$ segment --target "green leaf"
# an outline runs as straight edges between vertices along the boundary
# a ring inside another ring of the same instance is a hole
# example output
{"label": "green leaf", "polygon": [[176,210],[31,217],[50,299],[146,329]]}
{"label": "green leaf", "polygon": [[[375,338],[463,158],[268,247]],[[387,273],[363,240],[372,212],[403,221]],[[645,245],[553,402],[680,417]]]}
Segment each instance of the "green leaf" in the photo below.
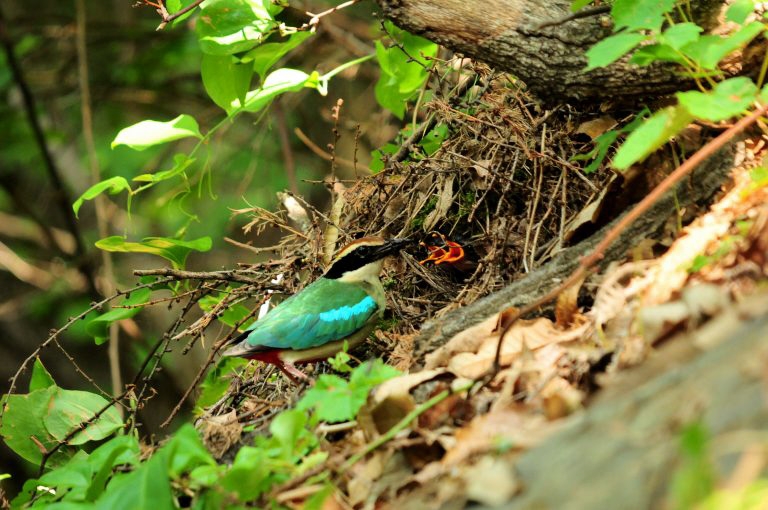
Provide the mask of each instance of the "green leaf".
{"label": "green leaf", "polygon": [[375,93],[378,103],[388,109],[399,118],[403,118],[405,111],[405,104],[424,84],[429,76],[428,70],[431,66],[430,58],[436,56],[438,47],[435,43],[397,28],[389,20],[385,24],[386,31],[400,44],[387,48],[379,41],[376,41],[376,56],[381,69],[381,75],[375,87]]}
{"label": "green leaf", "polygon": [[431,130],[424,136],[419,144],[427,155],[431,156],[437,152],[449,135],[449,130],[446,124],[441,123]]}
{"label": "green leaf", "polygon": [[272,19],[272,9],[260,1],[238,0],[208,0],[201,5],[201,13],[196,24],[196,30],[201,50],[212,55],[229,55],[250,50],[264,39],[269,32],[276,29],[278,24]]}
{"label": "green leaf", "polygon": [[143,174],[135,177],[131,180],[139,182],[150,182],[155,183],[170,179],[185,172],[188,167],[196,161],[194,158],[190,158],[188,155],[179,153],[174,156],[174,166],[170,169],[157,172],[153,174]]}
{"label": "green leaf", "polygon": [[716,479],[713,465],[709,457],[709,436],[705,428],[699,423],[695,423],[688,426],[683,430],[680,440],[681,459],[678,468],[673,474],[670,489],[674,508],[695,508],[699,502],[714,491]]}
{"label": "green leaf", "polygon": [[374,173],[376,173],[384,169],[384,155],[392,156],[399,150],[398,144],[388,143],[378,149],[373,150],[371,153],[371,161],[369,165],[370,170]]}
{"label": "green leaf", "polygon": [[573,0],[570,7],[571,11],[572,12],[576,12],[590,4],[593,0]]}
{"label": "green leaf", "polygon": [[206,91],[212,100],[229,114],[244,104],[246,94],[249,88],[253,72],[252,66],[238,63],[235,58],[230,55],[213,55],[203,53],[201,68],[202,80]]}
{"label": "green leaf", "polygon": [[655,113],[640,126],[632,132],[618,150],[613,161],[613,166],[618,169],[623,170],[644,158],[667,142],[673,136],[680,132],[693,118],[685,108],[669,107]]}
{"label": "green leaf", "polygon": [[[59,388],[55,386],[51,386],[45,389],[34,391],[28,394],[10,394],[6,396],[5,410],[0,428],[0,432],[7,446],[24,459],[35,464],[39,464],[42,458],[42,453],[35,440],[47,449],[52,448],[57,442],[46,429],[44,423],[44,418],[48,411],[48,407]],[[70,450],[60,449],[51,460],[50,465],[62,464],[74,453]]]}
{"label": "green leaf", "polygon": [[89,501],[95,501],[104,492],[105,486],[112,473],[115,466],[122,465],[139,465],[139,460],[140,450],[138,442],[135,436],[131,435],[116,436],[92,452],[88,459],[89,463],[94,467],[94,475],[86,494],[85,499]]}
{"label": "green leaf", "polygon": [[[228,326],[233,327],[249,315],[251,311],[246,307],[240,303],[236,303],[228,306],[217,318],[219,321]],[[212,311],[224,298],[226,294],[213,294],[202,297],[198,302],[198,305],[203,311],[208,312]],[[247,328],[256,318],[254,318],[242,324],[241,327],[243,329]]]}
{"label": "green leaf", "polygon": [[241,62],[246,63],[251,63],[254,71],[263,79],[271,68],[284,56],[314,34],[308,31],[294,33],[287,37],[285,41],[281,42],[273,42],[261,44],[241,57]]}
{"label": "green leaf", "polygon": [[256,112],[262,109],[277,96],[286,92],[300,90],[306,86],[312,86],[311,81],[312,76],[298,70],[286,68],[281,68],[271,73],[265,80],[261,88],[248,92],[245,99],[244,110],[252,112]]}
{"label": "green leaf", "polygon": [[605,67],[616,61],[634,48],[647,37],[642,34],[630,32],[623,32],[607,37],[590,48],[586,53],[588,64],[586,68],[587,71],[600,67]]}
{"label": "green leaf", "polygon": [[715,122],[727,119],[745,113],[755,100],[758,90],[756,85],[748,77],[736,77],[718,83],[712,91],[706,92],[691,91],[676,93],[679,103],[689,111],[692,116]]}
{"label": "green leaf", "polygon": [[108,340],[108,332],[110,324],[114,322],[130,318],[139,313],[143,308],[143,306],[136,306],[148,303],[151,293],[151,289],[147,288],[143,288],[132,292],[130,296],[120,302],[120,306],[126,306],[129,308],[115,308],[93,318],[88,321],[85,328],[87,333],[94,337],[96,345],[100,345],[104,343]]}
{"label": "green leaf", "polygon": [[120,145],[125,145],[137,151],[142,151],[153,146],[189,137],[202,138],[197,121],[191,115],[183,114],[170,121],[165,122],[146,120],[123,129],[119,132],[111,144],[112,149]]}
{"label": "green leaf", "polygon": [[202,465],[216,465],[216,462],[203,444],[197,432],[192,424],[186,423],[177,431],[169,442],[163,447],[164,455],[168,462],[168,466],[167,471],[172,479],[179,479],[185,474]]}
{"label": "green leaf", "polygon": [[283,457],[289,460],[294,453],[297,445],[300,443],[299,439],[306,431],[307,415],[299,409],[291,409],[281,413],[275,417],[270,425],[270,431],[274,438],[277,440],[283,451]]}
{"label": "green leaf", "polygon": [[138,509],[169,510],[175,509],[171,489],[171,484],[167,472],[166,460],[161,450],[157,452],[147,461],[142,463],[132,472],[116,476],[110,481],[101,497],[97,500],[93,508],[97,510],[134,510]]}
{"label": "green leaf", "polygon": [[[101,396],[85,391],[59,389],[53,396],[44,419],[45,426],[49,433],[57,440],[62,440],[70,433],[92,418],[101,409],[109,403]],[[96,441],[106,438],[122,427],[123,423],[118,410],[113,406],[103,413],[94,421],[67,441],[71,445],[79,445],[89,441]]]}
{"label": "green leaf", "polygon": [[678,51],[666,44],[651,44],[642,46],[635,51],[629,61],[632,65],[647,66],[661,61],[670,62],[682,65],[687,63],[683,55]]}
{"label": "green leaf", "polygon": [[354,369],[348,382],[338,376],[330,374],[322,374],[317,380],[314,387],[310,388],[296,406],[299,410],[315,409],[318,419],[330,422],[338,422],[350,420],[355,418],[360,408],[364,404],[371,389],[382,382],[400,374],[396,369],[385,364],[379,359],[372,362],[367,362],[362,364]]}
{"label": "green leaf", "polygon": [[659,40],[662,43],[667,45],[676,50],[680,50],[681,48],[698,40],[700,34],[703,30],[703,28],[694,23],[688,22],[676,24],[668,28],[660,35]]}
{"label": "green leaf", "polygon": [[615,31],[625,27],[629,30],[646,30],[659,31],[664,21],[664,14],[670,11],[674,6],[674,0],[616,0],[611,9],[611,13],[615,23]]}
{"label": "green leaf", "polygon": [[127,180],[122,177],[116,176],[100,182],[92,186],[87,190],[74,202],[73,207],[76,216],[78,216],[79,210],[85,200],[91,200],[102,193],[106,191],[113,195],[125,190],[130,192],[131,188]]}
{"label": "green leaf", "polygon": [[743,27],[738,31],[726,37],[722,37],[717,35],[706,35],[683,47],[682,50],[685,54],[703,68],[709,70],[714,70],[722,59],[734,51],[744,47],[764,30],[762,23],[754,22]]}
{"label": "green leaf", "polygon": [[45,389],[52,386],[55,386],[55,381],[42,363],[39,357],[37,357],[34,362],[29,388],[30,393],[37,390]]}
{"label": "green leaf", "polygon": [[754,0],[734,0],[728,8],[726,15],[726,20],[739,24],[743,24],[749,15],[754,11],[755,5]]}
{"label": "green leaf", "polygon": [[106,251],[132,253],[147,253],[162,257],[171,262],[174,268],[182,268],[190,252],[195,251],[206,252],[210,250],[212,246],[211,238],[206,236],[192,241],[184,241],[161,237],[148,237],[139,242],[129,242],[120,236],[111,236],[95,242],[97,247]]}
{"label": "green leaf", "polygon": [[196,412],[201,412],[204,408],[212,405],[218,401],[226,392],[229,387],[231,379],[229,376],[236,373],[238,369],[246,365],[249,361],[243,358],[231,357],[227,357],[221,359],[217,365],[209,370],[200,386],[200,393],[195,404]]}
{"label": "green leaf", "polygon": [[236,493],[241,501],[249,501],[256,498],[271,487],[270,478],[270,464],[265,450],[261,448],[243,446],[238,452],[230,469],[221,480],[220,484],[222,488]]}

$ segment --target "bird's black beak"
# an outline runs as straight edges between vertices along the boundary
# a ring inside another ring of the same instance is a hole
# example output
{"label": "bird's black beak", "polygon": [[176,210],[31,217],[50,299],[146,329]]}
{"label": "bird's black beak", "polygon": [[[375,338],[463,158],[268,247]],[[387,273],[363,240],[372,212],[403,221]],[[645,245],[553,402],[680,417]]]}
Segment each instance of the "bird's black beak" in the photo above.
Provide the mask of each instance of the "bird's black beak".
{"label": "bird's black beak", "polygon": [[414,243],[414,240],[410,238],[394,238],[387,240],[380,246],[376,249],[377,258],[380,258],[395,254],[397,253],[408,245]]}

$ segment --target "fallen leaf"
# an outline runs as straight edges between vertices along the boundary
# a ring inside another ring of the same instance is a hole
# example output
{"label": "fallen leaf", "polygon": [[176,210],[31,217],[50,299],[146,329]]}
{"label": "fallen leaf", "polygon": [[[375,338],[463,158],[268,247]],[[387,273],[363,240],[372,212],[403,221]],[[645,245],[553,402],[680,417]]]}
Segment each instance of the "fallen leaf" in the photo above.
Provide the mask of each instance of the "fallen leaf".
{"label": "fallen leaf", "polygon": [[426,231],[431,231],[436,224],[447,215],[448,211],[454,202],[454,191],[453,186],[455,178],[455,174],[448,174],[442,184],[443,186],[434,209],[426,217],[423,224],[423,229]]}
{"label": "fallen leaf", "polygon": [[464,479],[467,498],[471,500],[490,507],[497,507],[507,502],[522,488],[510,461],[498,457],[484,456],[475,464],[463,470],[462,477]]}
{"label": "fallen leaf", "polygon": [[610,116],[602,116],[602,117],[581,123],[574,132],[577,134],[584,134],[593,140],[604,133],[617,125],[616,120]]}

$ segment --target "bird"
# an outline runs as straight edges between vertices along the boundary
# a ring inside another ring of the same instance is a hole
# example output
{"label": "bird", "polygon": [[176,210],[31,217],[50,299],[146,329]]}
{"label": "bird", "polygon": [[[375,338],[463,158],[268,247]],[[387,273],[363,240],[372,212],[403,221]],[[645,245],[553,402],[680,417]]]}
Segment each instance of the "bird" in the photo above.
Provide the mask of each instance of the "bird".
{"label": "bird", "polygon": [[386,304],[385,292],[379,277],[385,257],[399,253],[412,240],[405,238],[385,239],[381,237],[362,237],[343,247],[337,254],[324,274],[299,292],[279,304],[232,341],[233,346],[224,352],[223,356],[234,356],[257,360],[275,365],[294,383],[307,380],[307,376],[297,368],[296,364],[325,360],[342,350],[345,343],[351,348],[363,341],[383,315]]}

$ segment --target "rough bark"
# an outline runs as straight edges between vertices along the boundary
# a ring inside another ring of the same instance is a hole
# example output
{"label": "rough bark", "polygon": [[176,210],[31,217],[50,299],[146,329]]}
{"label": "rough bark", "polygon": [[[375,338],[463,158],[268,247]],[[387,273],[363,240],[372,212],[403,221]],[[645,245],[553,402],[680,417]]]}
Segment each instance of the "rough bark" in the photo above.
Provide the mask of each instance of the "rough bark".
{"label": "rough bark", "polygon": [[[607,15],[593,16],[542,27],[543,24],[563,19],[570,14],[570,0],[554,0],[543,2],[536,0],[489,0],[482,2],[459,0],[377,0],[385,15],[398,25],[467,56],[490,63],[499,69],[510,72],[525,82],[533,93],[546,101],[585,100],[654,96],[684,88],[689,80],[681,76],[677,66],[664,64],[641,67],[628,64],[625,59],[610,66],[585,73],[586,60],[585,51],[611,33],[611,18]],[[713,27],[723,0],[700,0],[693,3],[698,24],[707,27]]]}
{"label": "rough bark", "polygon": [[768,419],[765,371],[768,352],[768,294],[762,293],[724,313],[699,330],[670,342],[645,363],[602,392],[586,411],[568,418],[560,431],[539,446],[523,454],[515,463],[523,491],[504,506],[504,510],[558,508],[583,509],[664,508],[668,500],[671,480],[680,465],[680,439],[682,428],[695,422],[701,424],[714,439],[728,433],[729,443],[739,447],[712,457],[718,472],[727,479],[739,455],[756,442],[753,430],[763,430]]}

